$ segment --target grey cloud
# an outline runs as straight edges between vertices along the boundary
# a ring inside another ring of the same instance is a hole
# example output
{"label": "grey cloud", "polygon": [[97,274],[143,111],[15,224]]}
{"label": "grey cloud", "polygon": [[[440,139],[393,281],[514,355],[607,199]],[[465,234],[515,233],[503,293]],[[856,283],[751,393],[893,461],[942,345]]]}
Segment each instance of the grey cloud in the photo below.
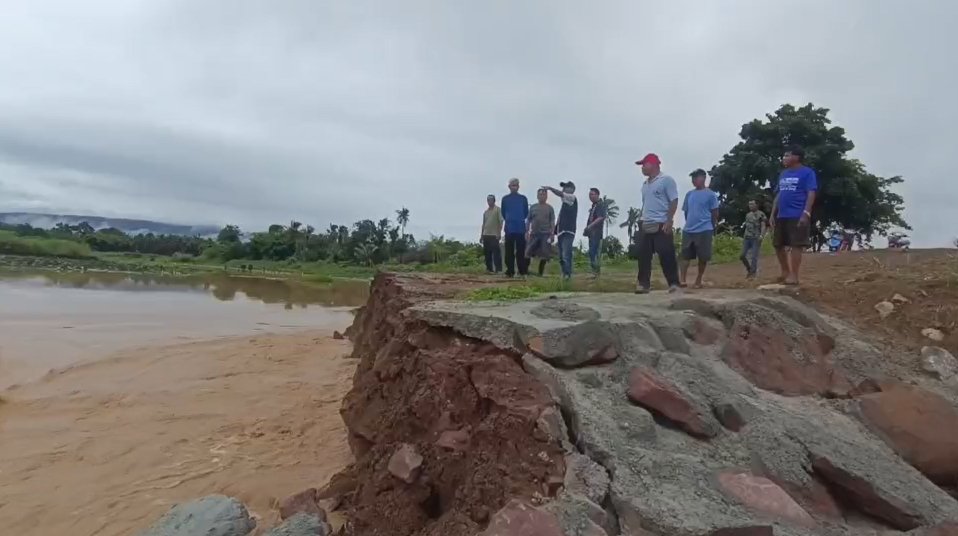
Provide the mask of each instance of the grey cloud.
{"label": "grey cloud", "polygon": [[763,2],[757,0],[660,2],[611,1],[591,5],[562,1],[456,3],[419,1],[398,3],[237,0],[40,1],[13,6],[0,21],[0,73],[5,81],[0,94],[0,209],[43,208],[203,223],[236,222],[249,227],[296,218],[317,225],[390,215],[402,204],[412,209],[413,233],[443,233],[469,239],[485,194],[503,192],[508,176],[522,176],[524,189],[573,177],[581,186],[596,185],[625,207],[638,204],[637,156],[656,150],[676,178],[696,167],[710,167],[736,142],[740,125],[787,102],[811,102],[832,108],[834,118],[857,144],[856,154],[877,174],[906,176],[905,193],[918,244],[945,245],[958,230],[958,190],[947,181],[950,131],[958,118],[952,96],[956,77],[948,39],[958,6],[930,0],[873,3],[866,0]]}

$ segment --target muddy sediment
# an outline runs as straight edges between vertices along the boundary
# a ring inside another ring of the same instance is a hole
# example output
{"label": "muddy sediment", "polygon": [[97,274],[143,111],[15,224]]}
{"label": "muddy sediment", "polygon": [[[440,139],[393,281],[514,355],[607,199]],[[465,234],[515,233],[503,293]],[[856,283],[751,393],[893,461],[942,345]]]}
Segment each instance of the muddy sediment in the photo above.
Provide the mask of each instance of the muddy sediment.
{"label": "muddy sediment", "polygon": [[[424,535],[474,535],[507,500],[518,497],[539,505],[554,494],[565,472],[561,439],[536,424],[543,414],[558,411],[547,388],[522,370],[521,355],[411,318],[406,312],[412,305],[450,296],[464,285],[462,281],[445,287],[441,279],[423,280],[380,276],[374,281],[370,302],[359,312],[349,335],[355,344],[353,356],[359,359],[352,388],[345,398],[342,410],[356,462],[345,472],[333,479],[333,485],[352,489],[343,498],[348,517],[347,534],[377,536]],[[423,459],[417,480],[409,485],[398,480],[388,471],[389,460],[402,445],[411,445]]]}

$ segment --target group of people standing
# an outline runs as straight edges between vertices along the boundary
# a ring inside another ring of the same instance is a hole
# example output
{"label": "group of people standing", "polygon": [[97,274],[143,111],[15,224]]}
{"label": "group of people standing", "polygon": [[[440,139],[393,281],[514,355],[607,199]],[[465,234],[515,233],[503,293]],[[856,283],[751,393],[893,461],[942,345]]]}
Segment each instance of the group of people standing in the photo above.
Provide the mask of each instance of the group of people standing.
{"label": "group of people standing", "polygon": [[[537,192],[537,203],[530,205],[525,195],[519,193],[520,180],[512,177],[508,184],[510,193],[502,197],[501,206],[496,206],[496,197],[491,194],[487,197],[488,208],[484,211],[481,237],[487,272],[492,273],[502,273],[502,249],[505,257],[505,276],[510,277],[528,275],[531,259],[539,259],[538,274],[543,276],[547,263],[553,255],[552,245],[556,243],[563,279],[572,278],[574,241],[577,234],[578,203],[575,184],[571,181],[559,183],[560,189],[549,186],[541,186]],[[593,275],[597,277],[600,271],[601,246],[606,210],[597,188],[591,188],[589,194],[591,206],[583,234],[589,240],[589,257]],[[548,201],[549,192],[562,199],[558,215]],[[504,230],[504,249],[499,246]]]}
{"label": "group of people standing", "polygon": [[[645,294],[651,290],[652,259],[657,254],[670,292],[688,286],[687,277],[692,261],[696,261],[697,271],[693,287],[700,288],[713,251],[713,239],[719,219],[720,202],[717,193],[706,187],[707,172],[698,168],[690,174],[693,189],[686,194],[681,207],[686,218],[677,257],[673,238],[675,213],[679,210],[677,182],[661,170],[661,159],[651,152],[636,163],[646,178],[641,187],[642,200],[641,219],[635,241],[638,251],[638,269],[636,293]],[[505,276],[528,275],[530,259],[539,258],[538,274],[542,275],[551,256],[553,242],[557,242],[562,275],[566,280],[572,276],[573,244],[577,230],[578,202],[575,195],[576,187],[571,181],[559,183],[560,189],[544,185],[537,191],[537,203],[530,205],[526,197],[519,193],[519,179],[509,180],[509,193],[502,198],[500,208],[494,195],[488,195],[481,236],[487,271],[498,274],[503,269],[499,242],[504,230]],[[817,187],[816,173],[803,164],[804,152],[796,146],[785,151],[781,162],[785,168],[779,176],[770,218],[761,211],[758,200],[749,200],[749,211],[745,218],[741,258],[749,279],[756,277],[761,244],[770,229],[773,233],[775,251],[781,267],[780,283],[798,284],[803,251],[810,246],[810,223]],[[592,204],[583,234],[589,241],[589,257],[593,275],[598,278],[606,209],[597,188],[590,188],[589,197]],[[558,217],[547,200],[550,192],[562,199]]]}

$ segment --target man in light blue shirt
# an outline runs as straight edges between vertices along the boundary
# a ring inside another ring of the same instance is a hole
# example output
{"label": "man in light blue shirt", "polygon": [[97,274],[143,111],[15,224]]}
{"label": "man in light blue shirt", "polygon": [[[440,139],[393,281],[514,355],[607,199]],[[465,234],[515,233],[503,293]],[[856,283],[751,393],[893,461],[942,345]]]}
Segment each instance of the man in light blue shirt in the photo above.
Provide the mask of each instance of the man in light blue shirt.
{"label": "man in light blue shirt", "polygon": [[638,272],[636,294],[647,294],[651,288],[651,271],[653,254],[658,254],[661,266],[669,287],[669,292],[674,292],[680,287],[673,235],[674,216],[678,207],[678,196],[676,183],[673,178],[661,172],[661,161],[656,154],[650,153],[637,162],[647,179],[642,186],[642,216],[639,227],[638,250]]}
{"label": "man in light blue shirt", "polygon": [[687,286],[687,277],[690,261],[698,259],[698,272],[693,288],[702,288],[703,278],[707,265],[712,255],[714,230],[718,220],[719,201],[716,193],[705,187],[707,173],[701,169],[697,169],[690,174],[694,188],[686,194],[682,207],[686,222],[682,234],[680,273],[682,287]]}

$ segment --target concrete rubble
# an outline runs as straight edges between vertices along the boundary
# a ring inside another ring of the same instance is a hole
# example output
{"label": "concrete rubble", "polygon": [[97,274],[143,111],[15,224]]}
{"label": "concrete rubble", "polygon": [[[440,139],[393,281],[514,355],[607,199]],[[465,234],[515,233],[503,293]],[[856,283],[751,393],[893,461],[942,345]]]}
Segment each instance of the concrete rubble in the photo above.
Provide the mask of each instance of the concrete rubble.
{"label": "concrete rubble", "polygon": [[[315,501],[335,499],[348,520],[340,534],[363,536],[739,536],[760,535],[783,536],[954,536],[958,527],[958,409],[955,390],[923,373],[896,364],[850,326],[787,297],[759,291],[707,290],[683,295],[579,294],[505,303],[457,302],[449,279],[382,274],[375,279],[369,302],[348,332],[359,360],[353,387],[342,410],[356,462],[321,489],[296,498],[290,521],[309,514]],[[148,536],[174,536],[174,532],[147,532]]]}

